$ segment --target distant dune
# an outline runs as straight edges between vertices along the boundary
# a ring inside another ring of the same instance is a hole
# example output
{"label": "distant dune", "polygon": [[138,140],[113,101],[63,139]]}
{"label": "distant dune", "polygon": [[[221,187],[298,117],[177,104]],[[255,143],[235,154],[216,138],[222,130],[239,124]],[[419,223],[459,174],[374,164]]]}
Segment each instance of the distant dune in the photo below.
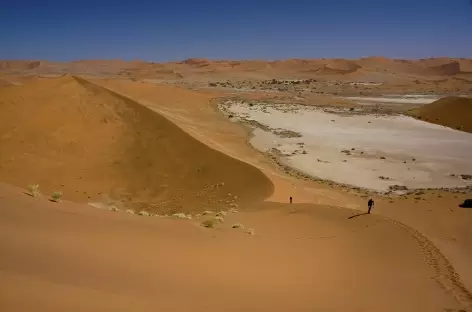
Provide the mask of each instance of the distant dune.
{"label": "distant dune", "polygon": [[316,71],[315,72],[322,75],[341,75],[350,74],[355,72],[359,69],[363,67],[354,62],[340,61],[335,61],[327,64],[324,64],[324,66]]}
{"label": "distant dune", "polygon": [[299,78],[313,78],[317,77],[331,79],[348,79],[353,73],[358,78],[382,75],[387,75],[382,79],[389,79],[410,77],[414,79],[420,77],[462,77],[472,73],[472,60],[455,58],[436,58],[416,60],[389,59],[382,57],[368,57],[359,59],[291,59],[270,61],[262,60],[213,60],[198,58],[192,58],[177,62],[159,63],[147,62],[139,60],[130,61],[114,60],[82,60],[65,63],[61,62],[37,61],[0,61],[0,72],[6,73],[11,72],[29,74],[57,74],[68,73],[77,75],[84,74],[98,76],[116,76],[139,79],[144,78],[175,79],[206,77],[210,75],[233,77],[240,79],[265,79],[286,77]]}
{"label": "distant dune", "polygon": [[425,121],[472,133],[472,98],[456,97],[447,97],[438,100],[430,104],[425,105],[411,112],[416,117]]}
{"label": "distant dune", "polygon": [[200,211],[234,203],[251,202],[264,199],[272,193],[272,184],[258,169],[211,149],[190,136],[168,120],[138,103],[81,79],[69,76],[59,78],[39,79],[23,86],[0,89],[0,180],[23,188],[30,184],[39,184],[45,192],[63,191],[65,198],[79,202],[99,201],[105,196],[120,199],[134,207],[166,211]]}
{"label": "distant dune", "polygon": [[441,75],[450,76],[456,75],[460,73],[461,73],[461,67],[459,63],[457,62],[452,62],[450,63],[449,63],[437,66],[431,67],[429,69],[431,72],[431,74]]}
{"label": "distant dune", "polygon": [[30,70],[38,67],[42,64],[41,63],[40,61],[4,61],[0,60],[0,70]]}

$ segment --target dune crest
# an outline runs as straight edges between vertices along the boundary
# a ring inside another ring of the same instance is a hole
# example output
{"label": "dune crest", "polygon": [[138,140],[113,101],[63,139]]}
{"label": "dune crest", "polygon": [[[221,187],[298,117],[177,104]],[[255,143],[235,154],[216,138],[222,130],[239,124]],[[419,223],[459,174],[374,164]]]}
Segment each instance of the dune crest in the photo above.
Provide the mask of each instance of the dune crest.
{"label": "dune crest", "polygon": [[68,75],[60,78],[42,79],[17,88],[3,88],[0,92],[1,103],[0,108],[0,177],[2,181],[22,187],[32,183],[39,184],[44,192],[63,191],[65,199],[81,202],[99,201],[105,196],[124,201],[128,205],[136,208],[170,212],[181,211],[200,211],[236,203],[251,202],[264,199],[272,193],[272,184],[258,169],[214,150],[199,142],[162,116],[132,100],[79,78]]}

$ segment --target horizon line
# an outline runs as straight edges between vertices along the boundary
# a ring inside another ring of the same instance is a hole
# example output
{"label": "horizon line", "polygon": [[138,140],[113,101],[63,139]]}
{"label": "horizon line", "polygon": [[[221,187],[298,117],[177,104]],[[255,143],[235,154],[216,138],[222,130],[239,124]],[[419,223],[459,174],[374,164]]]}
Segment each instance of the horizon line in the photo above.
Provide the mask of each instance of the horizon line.
{"label": "horizon line", "polygon": [[352,60],[373,59],[377,58],[380,59],[399,60],[416,61],[438,59],[449,59],[472,60],[472,57],[446,56],[434,56],[418,58],[389,57],[376,55],[374,56],[366,56],[350,58],[334,57],[296,58],[298,57],[273,59],[253,58],[223,58],[201,57],[192,57],[181,59],[162,61],[155,61],[136,58],[137,59],[113,58],[108,59],[96,58],[92,58],[74,59],[65,61],[46,59],[29,59],[17,58],[0,59],[0,62],[16,61],[33,62],[43,62],[64,63],[68,63],[86,61],[111,61],[134,62],[157,63],[157,64],[170,63],[179,63],[191,60],[202,60],[218,62],[231,61],[253,61],[276,62],[295,60],[305,61],[306,60]]}

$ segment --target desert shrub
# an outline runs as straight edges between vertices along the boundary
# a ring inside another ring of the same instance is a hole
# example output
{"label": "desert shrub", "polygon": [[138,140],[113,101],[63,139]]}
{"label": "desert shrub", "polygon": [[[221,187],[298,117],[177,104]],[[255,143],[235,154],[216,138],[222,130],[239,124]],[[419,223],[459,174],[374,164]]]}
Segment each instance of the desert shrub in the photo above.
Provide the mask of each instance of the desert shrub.
{"label": "desert shrub", "polygon": [[191,220],[192,218],[192,217],[189,213],[188,215],[184,213],[176,213],[172,215],[173,217],[181,219],[187,219]]}
{"label": "desert shrub", "polygon": [[254,234],[255,236],[255,229],[253,228],[251,228],[247,230],[246,233],[253,236]]}
{"label": "desert shrub", "polygon": [[[231,209],[230,207],[228,211],[231,213],[237,213],[238,211],[235,207],[231,207]],[[237,205],[235,204],[234,204],[232,205]]]}
{"label": "desert shrub", "polygon": [[227,212],[223,211],[219,211],[216,215],[218,217],[223,217],[227,215]]}
{"label": "desert shrub", "polygon": [[133,210],[129,209],[128,210],[127,208],[126,213],[132,214],[130,215],[135,215],[135,212]]}
{"label": "desert shrub", "polygon": [[150,216],[152,215],[148,212],[143,210],[144,211],[139,211],[138,215],[139,214],[141,216]]}
{"label": "desert shrub", "polygon": [[221,216],[217,216],[213,219],[219,223],[223,223],[224,222],[224,218]]}
{"label": "desert shrub", "polygon": [[39,186],[38,184],[31,184],[33,185],[29,185],[28,188],[29,194],[33,196],[34,197],[36,197],[40,195]]}
{"label": "desert shrub", "polygon": [[218,221],[214,219],[206,219],[208,220],[204,220],[201,224],[203,226],[209,228],[214,228],[218,223]]}
{"label": "desert shrub", "polygon": [[60,192],[54,192],[51,197],[51,200],[55,202],[59,202],[61,201],[62,193]]}
{"label": "desert shrub", "polygon": [[244,225],[240,223],[236,223],[232,225],[232,228],[239,228],[244,229]]}

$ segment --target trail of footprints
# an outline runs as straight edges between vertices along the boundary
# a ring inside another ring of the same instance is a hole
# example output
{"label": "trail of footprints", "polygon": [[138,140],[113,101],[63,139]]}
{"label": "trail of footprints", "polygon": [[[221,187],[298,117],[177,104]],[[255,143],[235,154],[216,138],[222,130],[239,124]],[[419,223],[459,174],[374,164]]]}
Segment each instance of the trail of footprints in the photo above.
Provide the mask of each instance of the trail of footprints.
{"label": "trail of footprints", "polygon": [[390,220],[411,234],[419,244],[425,257],[425,261],[435,270],[435,278],[439,285],[446,291],[452,294],[460,303],[469,308],[472,308],[472,294],[465,286],[462,282],[458,273],[454,269],[452,265],[449,261],[434,244],[434,243],[421,233],[398,221],[391,219]]}

